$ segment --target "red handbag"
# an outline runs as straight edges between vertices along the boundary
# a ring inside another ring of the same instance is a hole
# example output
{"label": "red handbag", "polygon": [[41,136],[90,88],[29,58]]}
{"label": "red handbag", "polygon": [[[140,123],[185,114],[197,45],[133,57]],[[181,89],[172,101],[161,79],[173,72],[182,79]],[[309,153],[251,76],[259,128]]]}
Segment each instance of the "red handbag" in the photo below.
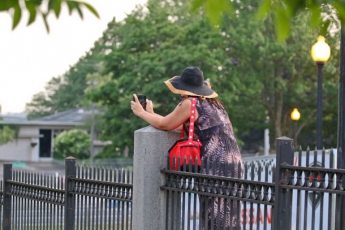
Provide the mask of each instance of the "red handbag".
{"label": "red handbag", "polygon": [[[183,138],[184,136],[184,129],[182,125],[182,129],[180,138],[182,139],[177,140],[172,147],[168,150],[170,159],[170,169],[173,169],[178,170],[178,168],[184,164],[184,159],[186,159],[186,165],[190,164],[190,158],[192,162],[192,165],[195,165],[195,160],[198,159],[197,165],[201,167],[201,159],[200,148],[202,145],[200,141],[198,140],[193,139],[194,130],[194,126],[196,106],[196,98],[192,97],[190,113],[190,122],[188,138]],[[180,156],[180,165],[178,165],[178,160]]]}

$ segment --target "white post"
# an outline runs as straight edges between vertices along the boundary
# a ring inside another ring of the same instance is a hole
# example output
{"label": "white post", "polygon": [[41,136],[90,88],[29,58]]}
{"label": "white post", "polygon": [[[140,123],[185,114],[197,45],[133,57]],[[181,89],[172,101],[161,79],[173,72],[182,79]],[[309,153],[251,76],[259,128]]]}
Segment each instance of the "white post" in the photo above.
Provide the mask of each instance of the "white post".
{"label": "white post", "polygon": [[[94,131],[95,121],[95,106],[94,102],[92,102],[91,107],[91,119],[90,142],[90,165],[93,166],[94,164],[95,151],[94,144],[95,135]],[[92,86],[92,90],[94,90],[96,84],[97,86],[98,82],[94,81],[89,81],[91,82],[87,82],[87,84],[91,84]]]}
{"label": "white post", "polygon": [[93,166],[94,164],[94,159],[95,155],[94,148],[94,138],[95,140],[94,135],[94,104],[92,101],[91,110],[91,123],[90,140],[90,165]]}
{"label": "white post", "polygon": [[269,155],[270,144],[269,141],[269,129],[265,129],[264,132],[264,155],[267,156]]}

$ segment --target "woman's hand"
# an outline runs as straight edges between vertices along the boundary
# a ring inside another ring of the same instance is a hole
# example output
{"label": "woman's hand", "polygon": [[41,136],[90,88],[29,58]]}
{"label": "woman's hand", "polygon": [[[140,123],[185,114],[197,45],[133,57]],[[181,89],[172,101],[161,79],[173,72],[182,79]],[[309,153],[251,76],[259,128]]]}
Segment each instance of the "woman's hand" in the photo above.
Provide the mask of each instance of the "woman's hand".
{"label": "woman's hand", "polygon": [[[142,119],[154,127],[158,129],[165,130],[171,130],[175,129],[180,126],[189,118],[190,114],[191,100],[184,100],[176,106],[174,110],[166,116],[162,116],[153,112],[152,101],[148,100],[147,99],[146,112],[140,103],[136,94],[133,94],[134,100],[135,101],[131,101],[131,108],[134,114]],[[198,114],[196,110],[196,119],[198,118]]]}
{"label": "woman's hand", "polygon": [[[140,113],[141,115],[144,111],[145,113],[145,111],[141,104],[140,103],[136,94],[133,94],[133,96],[135,100],[134,102],[132,99],[131,104],[131,108],[133,112],[135,115],[140,117]],[[152,101],[151,104],[152,106]]]}
{"label": "woman's hand", "polygon": [[146,99],[146,111],[152,114],[154,113],[153,106],[153,104],[151,100]]}

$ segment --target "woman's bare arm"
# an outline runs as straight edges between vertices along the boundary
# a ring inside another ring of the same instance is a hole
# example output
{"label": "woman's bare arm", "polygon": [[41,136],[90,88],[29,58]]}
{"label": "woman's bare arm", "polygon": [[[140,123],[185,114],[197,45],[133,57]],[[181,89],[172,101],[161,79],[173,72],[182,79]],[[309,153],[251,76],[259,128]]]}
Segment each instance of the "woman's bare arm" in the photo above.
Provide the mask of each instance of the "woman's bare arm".
{"label": "woman's bare arm", "polygon": [[[134,97],[136,101],[132,101],[131,103],[131,107],[135,115],[136,115],[141,118],[147,122],[151,125],[158,129],[165,130],[173,130],[178,128],[179,127],[189,118],[190,114],[190,100],[185,100],[175,107],[175,108],[171,113],[166,116],[162,116],[158,114],[154,113],[150,113],[144,110],[140,104],[135,94]],[[198,114],[196,114],[197,118]]]}

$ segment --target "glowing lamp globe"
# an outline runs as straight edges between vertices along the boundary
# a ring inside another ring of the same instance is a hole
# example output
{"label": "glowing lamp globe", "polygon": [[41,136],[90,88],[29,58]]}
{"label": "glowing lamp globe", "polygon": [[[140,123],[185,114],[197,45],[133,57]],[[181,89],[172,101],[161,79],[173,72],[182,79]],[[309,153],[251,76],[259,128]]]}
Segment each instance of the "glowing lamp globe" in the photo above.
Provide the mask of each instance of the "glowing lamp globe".
{"label": "glowing lamp globe", "polygon": [[300,119],[300,113],[297,108],[294,108],[291,114],[291,118],[292,120],[297,121]]}
{"label": "glowing lamp globe", "polygon": [[314,62],[319,63],[324,63],[328,61],[329,60],[331,51],[329,45],[325,42],[325,38],[323,36],[319,36],[316,43],[312,46],[311,51],[311,56]]}

